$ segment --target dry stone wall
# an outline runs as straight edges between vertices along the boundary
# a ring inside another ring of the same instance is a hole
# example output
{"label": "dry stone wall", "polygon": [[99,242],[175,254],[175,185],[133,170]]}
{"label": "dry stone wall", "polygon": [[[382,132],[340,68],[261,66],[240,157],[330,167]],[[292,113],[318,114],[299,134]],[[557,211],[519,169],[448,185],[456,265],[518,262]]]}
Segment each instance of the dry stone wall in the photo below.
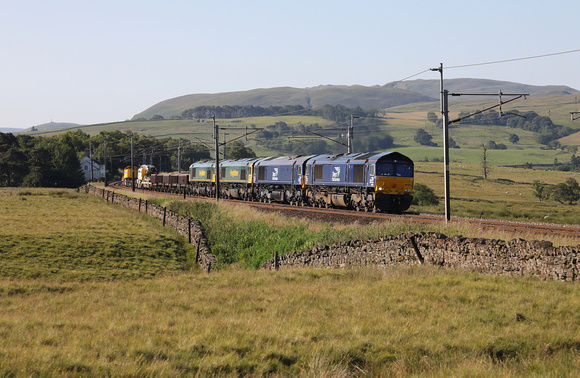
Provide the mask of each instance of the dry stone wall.
{"label": "dry stone wall", "polygon": [[215,256],[211,253],[207,243],[201,223],[189,217],[177,213],[159,205],[137,198],[130,197],[104,189],[97,188],[90,185],[86,185],[83,190],[88,194],[96,196],[101,198],[107,202],[123,206],[124,207],[153,217],[162,222],[164,226],[168,226],[173,228],[188,240],[196,249],[196,259],[199,266],[203,269],[208,272],[216,266],[216,261]]}
{"label": "dry stone wall", "polygon": [[347,268],[369,266],[377,266],[381,267],[400,264],[429,264],[453,268],[458,268],[498,275],[532,275],[547,279],[567,281],[575,281],[579,279],[580,247],[555,247],[548,241],[528,241],[521,239],[507,241],[455,236],[449,237],[439,233],[409,233],[364,241],[351,241],[328,246],[321,246],[308,251],[294,252],[269,261],[263,265],[263,269],[285,269],[303,267],[328,268]]}

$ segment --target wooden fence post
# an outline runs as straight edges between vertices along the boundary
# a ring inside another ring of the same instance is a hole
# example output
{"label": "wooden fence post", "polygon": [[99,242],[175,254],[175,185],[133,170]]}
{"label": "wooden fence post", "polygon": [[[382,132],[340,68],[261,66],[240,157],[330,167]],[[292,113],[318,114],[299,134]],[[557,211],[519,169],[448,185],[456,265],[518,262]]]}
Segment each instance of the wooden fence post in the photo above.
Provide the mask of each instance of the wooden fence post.
{"label": "wooden fence post", "polygon": [[191,233],[191,219],[192,218],[188,217],[188,237],[189,243],[190,245],[192,241],[191,236],[192,236]]}
{"label": "wooden fence post", "polygon": [[409,238],[409,239],[414,250],[416,254],[418,260],[420,264],[424,264],[424,259],[421,254],[416,243],[413,235],[412,234]]}
{"label": "wooden fence post", "polygon": [[200,248],[201,238],[198,238],[196,250],[196,256],[195,260],[196,266],[199,262],[199,252]]}

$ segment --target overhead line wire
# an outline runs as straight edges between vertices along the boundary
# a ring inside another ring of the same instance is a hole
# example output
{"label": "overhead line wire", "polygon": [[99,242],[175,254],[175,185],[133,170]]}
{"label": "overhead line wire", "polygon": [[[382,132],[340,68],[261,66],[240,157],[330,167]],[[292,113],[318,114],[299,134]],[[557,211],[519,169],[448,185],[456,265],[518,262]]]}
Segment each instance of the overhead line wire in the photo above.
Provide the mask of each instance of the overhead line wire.
{"label": "overhead line wire", "polygon": [[580,48],[575,50],[572,50],[554,53],[539,55],[519,58],[509,59],[497,61],[470,64],[453,66],[448,66],[444,69],[452,69],[470,67],[487,65],[503,63],[518,61],[533,59],[546,57],[566,54],[580,52]]}

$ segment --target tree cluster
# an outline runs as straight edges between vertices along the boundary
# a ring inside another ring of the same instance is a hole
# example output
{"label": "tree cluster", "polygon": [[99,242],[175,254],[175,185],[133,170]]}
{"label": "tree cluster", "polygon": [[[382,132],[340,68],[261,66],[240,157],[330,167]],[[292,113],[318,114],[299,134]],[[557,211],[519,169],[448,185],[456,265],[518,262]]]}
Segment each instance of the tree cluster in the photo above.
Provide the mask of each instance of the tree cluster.
{"label": "tree cluster", "polygon": [[[128,132],[114,131],[104,131],[92,137],[80,130],[49,137],[34,137],[26,135],[17,135],[0,133],[0,186],[7,187],[77,187],[83,184],[85,180],[80,164],[80,159],[89,154],[89,144],[92,148],[92,158],[99,164],[106,164],[107,176],[112,179],[121,179],[125,167],[131,164],[131,136],[134,140],[134,162],[137,166],[144,163],[155,165],[159,171],[172,171],[177,169],[178,141],[170,138],[157,139]],[[181,148],[182,167],[188,167],[193,161],[210,158],[208,147],[183,140]],[[107,148],[107,161],[104,160],[105,140]]]}
{"label": "tree cluster", "polygon": [[541,201],[550,199],[562,203],[574,204],[580,202],[580,186],[574,178],[568,178],[565,182],[554,185],[547,184],[541,181],[536,180],[532,183],[533,195]]}
{"label": "tree cluster", "polygon": [[[556,159],[554,163],[554,169],[560,171],[567,171],[565,172],[572,171],[580,171],[580,156],[575,156],[575,152],[571,157],[569,162],[563,162],[565,163],[560,162]],[[575,150],[577,151],[577,147]]]}
{"label": "tree cluster", "polygon": [[36,138],[24,135],[16,136],[10,133],[0,133],[0,186],[7,187],[16,187],[20,186],[35,187],[77,187],[84,183],[84,179],[77,153],[79,147],[78,140],[75,136],[69,133],[49,138]]}
{"label": "tree cluster", "polygon": [[[551,142],[576,132],[569,127],[555,125],[549,117],[545,116],[541,116],[532,111],[524,112],[520,112],[517,110],[513,110],[500,116],[496,110],[491,110],[486,112],[480,113],[464,119],[459,123],[463,124],[486,125],[504,126],[512,128],[517,128],[537,133],[537,142],[541,144],[547,145]],[[459,117],[464,117],[470,114],[470,112],[460,112]]]}
{"label": "tree cluster", "polygon": [[[379,112],[375,109],[364,110],[360,107],[354,108],[348,108],[342,105],[325,105],[321,108],[316,109],[306,108],[301,105],[292,105],[263,107],[250,105],[242,106],[211,106],[207,105],[185,110],[181,114],[181,119],[197,119],[208,118],[214,116],[223,119],[270,116],[291,115],[318,116],[338,123],[350,120],[351,115],[358,117],[373,117]],[[164,118],[156,115],[156,121]]]}
{"label": "tree cluster", "polygon": [[437,144],[431,141],[433,137],[428,132],[421,128],[417,130],[414,137],[414,141],[419,144],[421,145],[430,146],[437,146]]}
{"label": "tree cluster", "polygon": [[280,115],[288,114],[289,115],[312,115],[313,110],[304,107],[300,105],[272,106],[266,107],[255,106],[251,105],[241,106],[236,105],[232,106],[214,106],[207,105],[203,106],[199,106],[191,109],[184,110],[181,114],[181,119],[195,119],[208,118],[215,115],[216,118],[227,119],[234,118],[257,117]]}

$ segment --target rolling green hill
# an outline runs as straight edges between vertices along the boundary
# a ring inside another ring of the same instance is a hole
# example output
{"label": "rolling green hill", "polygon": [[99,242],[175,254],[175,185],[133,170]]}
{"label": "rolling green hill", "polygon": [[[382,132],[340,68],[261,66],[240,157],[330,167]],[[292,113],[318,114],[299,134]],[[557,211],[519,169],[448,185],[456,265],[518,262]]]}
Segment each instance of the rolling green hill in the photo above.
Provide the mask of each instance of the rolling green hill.
{"label": "rolling green hill", "polygon": [[403,89],[394,88],[355,86],[332,86],[328,85],[302,89],[287,87],[263,89],[256,89],[248,91],[211,94],[193,94],[166,100],[159,103],[134,116],[133,120],[142,118],[149,119],[156,114],[167,118],[180,115],[185,110],[204,105],[222,106],[229,105],[236,105],[243,106],[250,105],[264,107],[290,105],[301,105],[307,108],[318,108],[326,104],[335,105],[339,104],[354,108],[359,106],[365,109],[382,109],[405,104],[419,102],[435,101],[438,99]]}
{"label": "rolling green hill", "polygon": [[[272,106],[301,105],[307,108],[318,108],[327,104],[334,105],[339,104],[348,107],[354,108],[359,106],[364,109],[386,109],[408,104],[431,102],[438,102],[440,84],[438,80],[415,80],[391,83],[384,86],[375,86],[369,87],[357,85],[351,86],[344,86],[328,85],[302,89],[289,87],[274,88],[212,94],[192,94],[165,100],[152,106],[144,111],[134,116],[132,120],[143,119],[149,119],[155,115],[160,115],[166,118],[180,115],[185,110],[205,105],[218,106],[235,105],[244,106],[249,105],[265,107]],[[575,89],[565,86],[552,85],[548,86],[535,86],[517,83],[482,79],[450,79],[445,81],[445,88],[451,92],[472,93],[484,93],[497,94],[500,90],[504,93],[523,93],[530,94],[535,97],[551,97],[579,93]]]}
{"label": "rolling green hill", "polygon": [[[579,91],[570,87],[561,85],[536,86],[518,83],[485,79],[461,78],[463,79],[448,79],[444,81],[445,89],[452,93],[484,93],[497,94],[500,90],[504,93],[516,93],[529,94],[535,97],[557,96],[578,93]],[[389,83],[384,87],[391,88],[395,88],[407,90],[438,98],[440,93],[440,80],[413,80],[407,81]]]}

